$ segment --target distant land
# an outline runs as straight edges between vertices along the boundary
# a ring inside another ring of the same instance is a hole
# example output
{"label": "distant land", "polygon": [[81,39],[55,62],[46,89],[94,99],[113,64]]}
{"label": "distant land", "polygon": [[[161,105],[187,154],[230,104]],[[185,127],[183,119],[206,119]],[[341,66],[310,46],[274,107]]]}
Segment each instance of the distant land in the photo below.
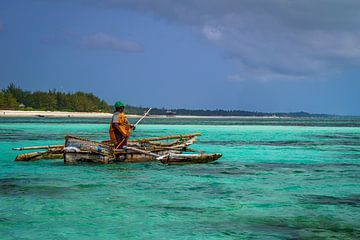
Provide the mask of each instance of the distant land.
{"label": "distant land", "polygon": [[[45,91],[37,91],[33,92],[24,90],[11,83],[7,88],[2,89],[0,92],[0,109],[9,110],[13,110],[32,111],[36,110],[45,111],[81,112],[94,112],[109,113],[113,111],[113,107],[103,100],[91,93],[78,92],[72,93],[66,93],[53,90]],[[152,115],[170,115],[193,116],[244,116],[248,117],[252,116],[259,117],[333,117],[337,115],[325,114],[313,114],[305,112],[293,112],[287,113],[277,112],[273,113],[236,110],[226,110],[218,109],[214,110],[198,109],[175,109],[153,108],[151,112]],[[126,114],[141,115],[149,108],[143,107],[132,106],[126,105]]]}

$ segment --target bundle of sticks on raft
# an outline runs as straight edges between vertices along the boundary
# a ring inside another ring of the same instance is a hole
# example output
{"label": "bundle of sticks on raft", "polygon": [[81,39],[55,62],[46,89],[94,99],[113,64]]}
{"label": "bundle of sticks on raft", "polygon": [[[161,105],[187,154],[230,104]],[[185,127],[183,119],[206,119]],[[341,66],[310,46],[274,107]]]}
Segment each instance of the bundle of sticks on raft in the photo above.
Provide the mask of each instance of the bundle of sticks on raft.
{"label": "bundle of sticks on raft", "polygon": [[196,142],[196,138],[202,133],[187,134],[167,136],[146,138],[135,140],[130,140],[127,145],[121,149],[117,149],[108,141],[98,142],[72,136],[66,136],[64,145],[37,146],[31,147],[13,148],[13,150],[45,150],[45,151],[20,154],[16,157],[16,161],[32,161],[44,159],[56,159],[63,158],[65,163],[90,162],[108,164],[118,162],[136,162],[159,161],[165,164],[203,163],[213,162],[220,158],[222,154],[207,154],[201,151],[190,148],[189,146]]}

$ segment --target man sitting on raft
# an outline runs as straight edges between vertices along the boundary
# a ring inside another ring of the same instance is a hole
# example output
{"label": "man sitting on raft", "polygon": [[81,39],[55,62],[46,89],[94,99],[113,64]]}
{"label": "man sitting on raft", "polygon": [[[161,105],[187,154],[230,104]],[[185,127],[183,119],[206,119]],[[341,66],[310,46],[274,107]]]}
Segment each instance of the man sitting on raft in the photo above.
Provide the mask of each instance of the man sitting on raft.
{"label": "man sitting on raft", "polygon": [[109,132],[111,141],[117,149],[121,148],[126,145],[127,145],[127,141],[130,136],[130,134],[131,130],[135,130],[135,126],[130,125],[130,124],[124,112],[125,107],[123,103],[119,101],[118,100],[115,104],[115,112],[114,112],[111,120]]}

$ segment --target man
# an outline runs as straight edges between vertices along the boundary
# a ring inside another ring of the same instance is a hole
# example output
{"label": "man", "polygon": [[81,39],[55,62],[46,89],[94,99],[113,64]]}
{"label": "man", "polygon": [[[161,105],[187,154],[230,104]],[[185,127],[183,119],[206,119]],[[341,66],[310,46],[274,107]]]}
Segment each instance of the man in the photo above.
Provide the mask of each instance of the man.
{"label": "man", "polygon": [[115,112],[114,112],[111,120],[109,132],[111,141],[114,144],[115,148],[121,148],[126,145],[127,145],[127,141],[130,136],[130,134],[131,130],[135,130],[135,126],[130,125],[130,124],[125,115],[124,110],[125,106],[124,105],[121,101],[117,101],[115,104]]}

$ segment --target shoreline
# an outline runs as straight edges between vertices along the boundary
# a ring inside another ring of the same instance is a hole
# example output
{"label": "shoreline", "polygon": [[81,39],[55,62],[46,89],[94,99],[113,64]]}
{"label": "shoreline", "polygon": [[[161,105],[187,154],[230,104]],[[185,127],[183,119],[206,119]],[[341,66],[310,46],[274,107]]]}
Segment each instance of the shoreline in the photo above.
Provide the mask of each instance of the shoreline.
{"label": "shoreline", "polygon": [[[7,117],[36,117],[40,118],[44,117],[55,118],[111,118],[112,113],[93,112],[74,112],[52,111],[32,111],[10,110],[0,110],[0,118]],[[146,118],[170,118],[168,119],[177,118],[267,118],[271,119],[290,118],[292,117],[268,116],[203,116],[185,115],[187,116],[181,115],[172,116],[160,115],[151,115]],[[130,118],[140,118],[142,115],[125,114]]]}
{"label": "shoreline", "polygon": [[73,112],[53,111],[31,111],[11,110],[0,110],[0,117],[57,117],[62,118],[71,117],[94,118],[109,118],[113,115],[110,113],[90,112]]}

